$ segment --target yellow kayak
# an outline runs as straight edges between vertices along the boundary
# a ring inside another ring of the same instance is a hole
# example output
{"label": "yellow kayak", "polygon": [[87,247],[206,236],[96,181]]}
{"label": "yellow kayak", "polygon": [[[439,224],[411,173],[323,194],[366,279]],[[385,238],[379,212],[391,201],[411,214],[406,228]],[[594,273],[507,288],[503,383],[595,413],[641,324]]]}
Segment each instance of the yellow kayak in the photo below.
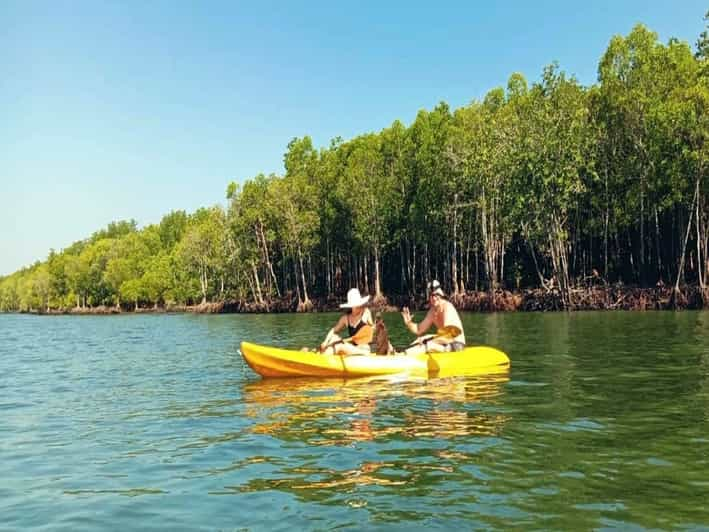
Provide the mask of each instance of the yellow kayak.
{"label": "yellow kayak", "polygon": [[302,377],[306,376],[329,377],[356,377],[407,373],[423,375],[434,373],[448,376],[493,373],[508,369],[510,362],[506,354],[494,348],[483,346],[468,347],[459,352],[410,355],[400,354],[381,356],[375,354],[369,355],[328,355],[317,353],[291,350],[242,342],[241,353],[248,364],[255,372],[264,377]]}

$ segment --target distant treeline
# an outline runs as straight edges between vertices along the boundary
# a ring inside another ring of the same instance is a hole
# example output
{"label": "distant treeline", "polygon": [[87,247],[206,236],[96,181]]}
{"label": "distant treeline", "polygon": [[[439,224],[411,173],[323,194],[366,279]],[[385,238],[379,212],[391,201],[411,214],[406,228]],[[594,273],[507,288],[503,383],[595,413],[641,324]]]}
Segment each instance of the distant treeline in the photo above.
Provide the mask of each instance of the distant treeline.
{"label": "distant treeline", "polygon": [[0,280],[0,311],[24,311],[107,305],[127,308],[233,300],[261,305],[290,298],[303,310],[314,300],[341,296],[352,285],[374,295],[419,294],[428,279],[439,278],[450,292],[534,288],[557,292],[564,306],[574,307],[574,287],[598,284],[705,286],[708,266],[709,188],[707,177],[709,121],[709,34],[705,29],[694,47],[672,38],[665,45],[647,28],[638,24],[627,37],[614,36],[598,64],[598,83],[585,88],[554,65],[545,68],[540,79],[530,85],[521,74],[512,74],[506,88],[494,88],[481,100],[452,111],[444,102],[431,111],[420,111],[409,127],[397,121],[384,130],[347,140],[335,138],[329,147],[317,150],[307,136],[290,141],[284,157],[285,175],[262,175],[227,187],[228,208],[203,208],[192,214],[172,211],[158,224],[139,229],[134,221],[115,223],[33,265]]}

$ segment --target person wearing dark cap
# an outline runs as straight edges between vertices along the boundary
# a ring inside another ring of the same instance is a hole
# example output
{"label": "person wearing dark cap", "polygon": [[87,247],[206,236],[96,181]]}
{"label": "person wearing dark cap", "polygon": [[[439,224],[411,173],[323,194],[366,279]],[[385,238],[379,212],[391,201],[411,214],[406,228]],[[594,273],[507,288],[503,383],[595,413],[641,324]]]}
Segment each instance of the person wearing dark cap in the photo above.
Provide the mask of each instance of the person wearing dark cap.
{"label": "person wearing dark cap", "polygon": [[[408,349],[407,353],[412,354],[422,352],[461,351],[465,346],[465,337],[461,320],[459,314],[453,305],[446,297],[438,281],[434,280],[427,285],[429,309],[423,320],[417,324],[413,322],[409,308],[404,306],[401,313],[405,324],[408,330],[419,338],[419,342]],[[452,326],[461,332],[456,336],[452,337],[432,335],[426,339],[422,337],[434,324],[438,329]]]}

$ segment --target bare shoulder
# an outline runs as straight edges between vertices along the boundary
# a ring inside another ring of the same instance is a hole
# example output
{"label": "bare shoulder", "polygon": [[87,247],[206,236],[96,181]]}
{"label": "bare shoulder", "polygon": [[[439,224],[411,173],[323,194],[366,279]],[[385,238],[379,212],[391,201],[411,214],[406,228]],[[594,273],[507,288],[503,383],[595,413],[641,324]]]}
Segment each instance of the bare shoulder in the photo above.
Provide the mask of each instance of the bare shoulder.
{"label": "bare shoulder", "polygon": [[458,316],[458,312],[456,308],[451,302],[446,300],[445,302],[444,311],[445,314],[448,315]]}
{"label": "bare shoulder", "polygon": [[458,312],[456,308],[451,301],[447,300],[445,300],[445,304],[447,310],[448,309]]}
{"label": "bare shoulder", "polygon": [[373,321],[371,313],[369,308],[366,308],[363,313],[362,317],[362,321],[371,325],[373,324]]}

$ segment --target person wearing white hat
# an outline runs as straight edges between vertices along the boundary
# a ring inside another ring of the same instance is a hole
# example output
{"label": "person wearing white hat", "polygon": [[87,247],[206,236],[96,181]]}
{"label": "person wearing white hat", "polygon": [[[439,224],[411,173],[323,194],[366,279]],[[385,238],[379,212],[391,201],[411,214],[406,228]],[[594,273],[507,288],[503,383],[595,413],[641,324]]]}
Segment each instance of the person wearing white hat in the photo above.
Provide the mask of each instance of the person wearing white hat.
{"label": "person wearing white hat", "polygon": [[[351,288],[347,294],[347,302],[340,304],[340,308],[346,309],[346,313],[342,315],[335,325],[328,332],[319,349],[320,353],[353,355],[358,354],[370,354],[370,348],[369,344],[373,339],[373,320],[369,309],[365,307],[371,296],[362,296],[358,288]],[[341,338],[337,333],[346,327],[348,328],[349,337],[345,339]]]}
{"label": "person wearing white hat", "polygon": [[[466,341],[460,316],[451,302],[447,300],[439,282],[435,280],[427,284],[429,309],[423,320],[419,324],[414,323],[408,307],[404,307],[401,313],[405,324],[408,330],[419,337],[420,342],[405,351],[410,354],[424,352],[461,351],[465,346]],[[446,327],[452,327],[461,332],[452,338],[440,335],[432,335],[428,338],[421,337],[433,324],[439,329]]]}

